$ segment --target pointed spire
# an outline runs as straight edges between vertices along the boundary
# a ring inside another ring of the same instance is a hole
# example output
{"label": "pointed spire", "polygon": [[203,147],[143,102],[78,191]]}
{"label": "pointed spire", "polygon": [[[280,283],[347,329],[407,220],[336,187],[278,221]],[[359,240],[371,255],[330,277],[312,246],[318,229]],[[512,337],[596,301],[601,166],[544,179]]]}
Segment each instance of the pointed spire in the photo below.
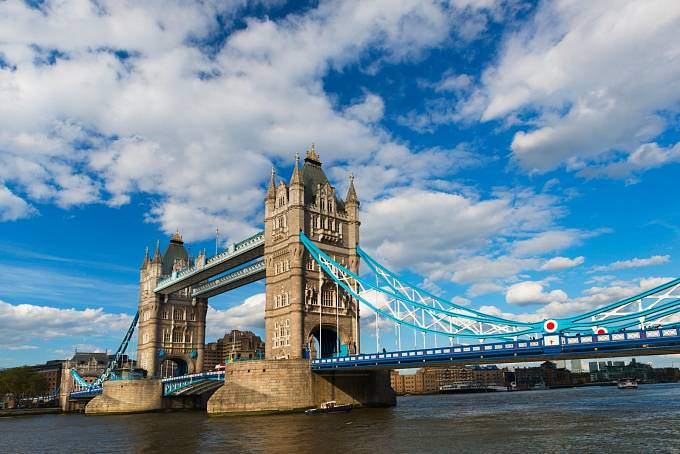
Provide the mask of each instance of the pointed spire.
{"label": "pointed spire", "polygon": [[290,183],[291,186],[301,184],[301,180],[299,168],[300,155],[297,151],[295,157],[295,162],[293,171]]}
{"label": "pointed spire", "polygon": [[161,259],[160,250],[160,240],[157,240],[157,242],[155,252],[152,263],[160,263]]}
{"label": "pointed spire", "polygon": [[149,249],[148,244],[145,249],[145,255],[144,260],[141,267],[143,269],[147,266],[150,261],[149,253]]}
{"label": "pointed spire", "polygon": [[272,199],[272,200],[276,198],[276,193],[275,178],[276,174],[275,169],[276,168],[272,167],[270,180],[267,193],[267,199]]}
{"label": "pointed spire", "polygon": [[357,194],[354,185],[354,175],[350,173],[349,180],[349,186],[346,198],[347,203],[348,202],[354,202],[358,203],[359,202]]}

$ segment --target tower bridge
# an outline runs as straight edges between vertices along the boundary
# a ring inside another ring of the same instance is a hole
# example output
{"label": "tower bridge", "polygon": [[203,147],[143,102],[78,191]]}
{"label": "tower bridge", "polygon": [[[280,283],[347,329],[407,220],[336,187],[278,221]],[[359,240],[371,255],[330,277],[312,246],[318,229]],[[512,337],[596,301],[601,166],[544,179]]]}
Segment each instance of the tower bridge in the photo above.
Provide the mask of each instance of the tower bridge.
{"label": "tower bridge", "polygon": [[[116,373],[116,358],[93,384],[80,383],[76,373],[66,378],[61,395],[65,408],[69,400],[92,399],[85,410],[92,413],[144,411],[181,405],[202,405],[212,414],[292,410],[314,406],[326,399],[362,405],[395,405],[395,396],[389,385],[388,369],[459,363],[503,363],[551,359],[663,354],[680,352],[680,278],[626,299],[575,316],[530,322],[507,319],[460,306],[413,285],[378,262],[359,246],[359,199],[351,176],[345,196],[340,198],[322,168],[321,159],[312,146],[301,163],[298,155],[288,184],[271,174],[264,203],[264,230],[231,245],[210,258],[202,250],[196,258],[190,258],[178,231],[162,254],[158,243],[152,258],[147,251],[141,267],[138,311],[115,357],[123,356],[136,330],[138,366],[146,372],[146,380],[119,380]],[[265,280],[265,359],[228,364],[224,371],[203,371],[207,305],[209,298],[259,280]],[[376,330],[386,322],[394,331],[395,348],[362,354],[359,308],[361,303],[374,311]],[[407,333],[413,333],[414,345],[422,337],[422,348],[404,349]],[[367,271],[361,275],[360,262]]]}

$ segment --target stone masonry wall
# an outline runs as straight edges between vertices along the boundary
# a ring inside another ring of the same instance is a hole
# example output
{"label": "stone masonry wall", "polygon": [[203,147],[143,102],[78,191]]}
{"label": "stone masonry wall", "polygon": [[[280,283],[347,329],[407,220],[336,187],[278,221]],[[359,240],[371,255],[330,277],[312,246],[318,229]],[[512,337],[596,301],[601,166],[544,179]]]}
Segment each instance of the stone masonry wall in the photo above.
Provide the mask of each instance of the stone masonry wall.
{"label": "stone masonry wall", "polygon": [[228,364],[225,373],[225,385],[217,390],[208,402],[207,410],[209,414],[239,413],[292,411],[312,407],[311,382],[311,376],[308,360],[259,360]]}
{"label": "stone masonry wall", "polygon": [[162,407],[162,385],[160,380],[156,379],[147,379],[143,380],[116,380],[103,382],[103,393],[89,402],[85,409],[85,414],[101,414],[134,413],[160,410]]}
{"label": "stone masonry wall", "polygon": [[207,411],[213,415],[225,414],[266,413],[297,411],[307,408],[315,407],[328,400],[335,400],[340,404],[353,404],[359,406],[392,406],[396,404],[396,395],[390,386],[389,373],[385,371],[376,371],[320,374],[312,373],[308,360],[268,360],[234,363],[227,366],[225,373],[225,385],[216,391],[208,402]]}

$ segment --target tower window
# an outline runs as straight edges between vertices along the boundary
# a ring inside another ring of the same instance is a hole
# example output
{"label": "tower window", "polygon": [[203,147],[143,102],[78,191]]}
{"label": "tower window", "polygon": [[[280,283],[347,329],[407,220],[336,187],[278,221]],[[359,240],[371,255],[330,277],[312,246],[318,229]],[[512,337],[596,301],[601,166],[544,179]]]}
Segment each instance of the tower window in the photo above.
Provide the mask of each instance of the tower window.
{"label": "tower window", "polygon": [[335,304],[335,290],[332,286],[327,284],[323,289],[322,292],[322,305],[325,306],[334,306]]}

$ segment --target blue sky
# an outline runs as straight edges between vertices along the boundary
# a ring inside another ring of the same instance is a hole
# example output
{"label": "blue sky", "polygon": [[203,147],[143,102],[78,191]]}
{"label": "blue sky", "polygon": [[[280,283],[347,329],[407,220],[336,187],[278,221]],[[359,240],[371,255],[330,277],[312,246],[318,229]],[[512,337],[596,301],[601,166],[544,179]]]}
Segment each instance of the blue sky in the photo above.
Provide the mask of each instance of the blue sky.
{"label": "blue sky", "polygon": [[[521,1],[305,2],[119,2],[97,1],[25,2],[10,0],[0,4],[0,367],[64,357],[75,349],[114,349],[136,308],[138,273],[145,249],[179,229],[195,254],[202,247],[214,252],[214,230],[219,227],[223,243],[239,240],[261,229],[264,191],[272,165],[287,179],[295,155],[315,143],[329,177],[343,195],[352,172],[362,204],[362,246],[383,263],[445,297],[490,312],[526,319],[565,316],[611,302],[676,277],[680,218],[677,189],[680,155],[680,5],[672,1],[525,2]],[[250,328],[262,334],[263,284],[257,283],[211,300],[209,340],[232,328]]]}

